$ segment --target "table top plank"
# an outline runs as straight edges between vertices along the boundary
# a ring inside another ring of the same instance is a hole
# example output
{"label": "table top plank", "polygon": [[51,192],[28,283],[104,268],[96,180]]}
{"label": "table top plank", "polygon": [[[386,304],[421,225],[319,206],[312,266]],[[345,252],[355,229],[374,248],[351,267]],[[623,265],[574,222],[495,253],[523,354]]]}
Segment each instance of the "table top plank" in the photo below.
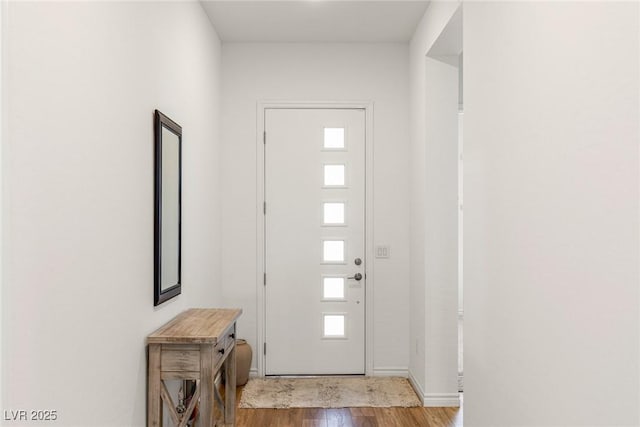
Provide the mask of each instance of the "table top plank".
{"label": "table top plank", "polygon": [[221,336],[225,331],[242,313],[242,309],[225,309],[215,308],[213,309],[189,309],[181,313],[161,327],[147,337],[147,344],[170,344],[174,343],[189,344],[216,344]]}

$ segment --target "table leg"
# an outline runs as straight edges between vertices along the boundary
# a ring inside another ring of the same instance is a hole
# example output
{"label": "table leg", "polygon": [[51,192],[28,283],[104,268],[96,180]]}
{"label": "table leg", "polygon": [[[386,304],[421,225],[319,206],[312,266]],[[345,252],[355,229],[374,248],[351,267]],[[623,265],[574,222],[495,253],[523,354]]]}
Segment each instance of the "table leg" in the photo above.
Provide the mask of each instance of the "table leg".
{"label": "table leg", "polygon": [[162,412],[161,385],[160,357],[161,353],[161,344],[149,344],[148,353],[148,406],[147,423],[148,427],[162,427]]}
{"label": "table leg", "polygon": [[224,421],[226,426],[233,426],[235,422],[235,410],[236,388],[236,347],[234,345],[225,361],[225,406]]}
{"label": "table leg", "polygon": [[200,427],[211,427],[215,426],[213,403],[214,403],[214,389],[213,352],[213,346],[211,345],[202,344],[200,352],[201,360],[201,374],[200,415]]}

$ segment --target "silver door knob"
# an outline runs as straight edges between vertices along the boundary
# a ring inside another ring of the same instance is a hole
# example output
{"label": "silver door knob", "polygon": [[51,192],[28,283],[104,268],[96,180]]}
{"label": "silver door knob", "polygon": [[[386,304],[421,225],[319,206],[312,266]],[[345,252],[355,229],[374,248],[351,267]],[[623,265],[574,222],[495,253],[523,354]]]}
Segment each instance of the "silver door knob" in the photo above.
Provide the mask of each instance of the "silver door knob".
{"label": "silver door knob", "polygon": [[355,279],[356,281],[360,281],[362,278],[362,274],[360,273],[356,273],[355,275],[351,277],[347,277],[347,279]]}
{"label": "silver door knob", "polygon": [[354,261],[355,265],[357,265],[358,266],[362,264],[362,260],[360,258],[356,258]]}

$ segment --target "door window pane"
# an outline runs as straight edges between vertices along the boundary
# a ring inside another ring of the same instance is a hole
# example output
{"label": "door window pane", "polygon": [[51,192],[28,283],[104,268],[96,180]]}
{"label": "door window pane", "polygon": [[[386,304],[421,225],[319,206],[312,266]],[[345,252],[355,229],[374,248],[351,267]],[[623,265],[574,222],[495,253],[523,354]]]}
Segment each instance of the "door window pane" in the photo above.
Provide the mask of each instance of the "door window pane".
{"label": "door window pane", "polygon": [[345,147],[344,140],[344,128],[324,128],[324,148],[329,149],[341,149]]}
{"label": "door window pane", "polygon": [[345,186],[345,164],[329,164],[324,166],[324,186]]}
{"label": "door window pane", "polygon": [[345,315],[339,314],[332,314],[330,315],[324,315],[324,329],[323,327],[325,337],[345,337]]}
{"label": "door window pane", "polygon": [[324,240],[323,243],[323,262],[344,262],[344,240]]}
{"label": "door window pane", "polygon": [[324,277],[323,280],[323,299],[344,299],[344,287],[345,279],[342,277]]}
{"label": "door window pane", "polygon": [[339,202],[327,202],[323,204],[323,224],[345,224],[345,203]]}

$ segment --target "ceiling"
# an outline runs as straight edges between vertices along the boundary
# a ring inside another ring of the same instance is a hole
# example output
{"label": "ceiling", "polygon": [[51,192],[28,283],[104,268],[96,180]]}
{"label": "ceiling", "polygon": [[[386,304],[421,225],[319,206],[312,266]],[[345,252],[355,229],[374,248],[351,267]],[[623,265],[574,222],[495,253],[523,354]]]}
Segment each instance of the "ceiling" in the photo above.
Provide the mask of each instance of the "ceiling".
{"label": "ceiling", "polygon": [[201,0],[205,10],[223,42],[408,42],[428,5],[429,1],[411,0],[380,1],[318,0],[260,1],[229,0],[225,1]]}

